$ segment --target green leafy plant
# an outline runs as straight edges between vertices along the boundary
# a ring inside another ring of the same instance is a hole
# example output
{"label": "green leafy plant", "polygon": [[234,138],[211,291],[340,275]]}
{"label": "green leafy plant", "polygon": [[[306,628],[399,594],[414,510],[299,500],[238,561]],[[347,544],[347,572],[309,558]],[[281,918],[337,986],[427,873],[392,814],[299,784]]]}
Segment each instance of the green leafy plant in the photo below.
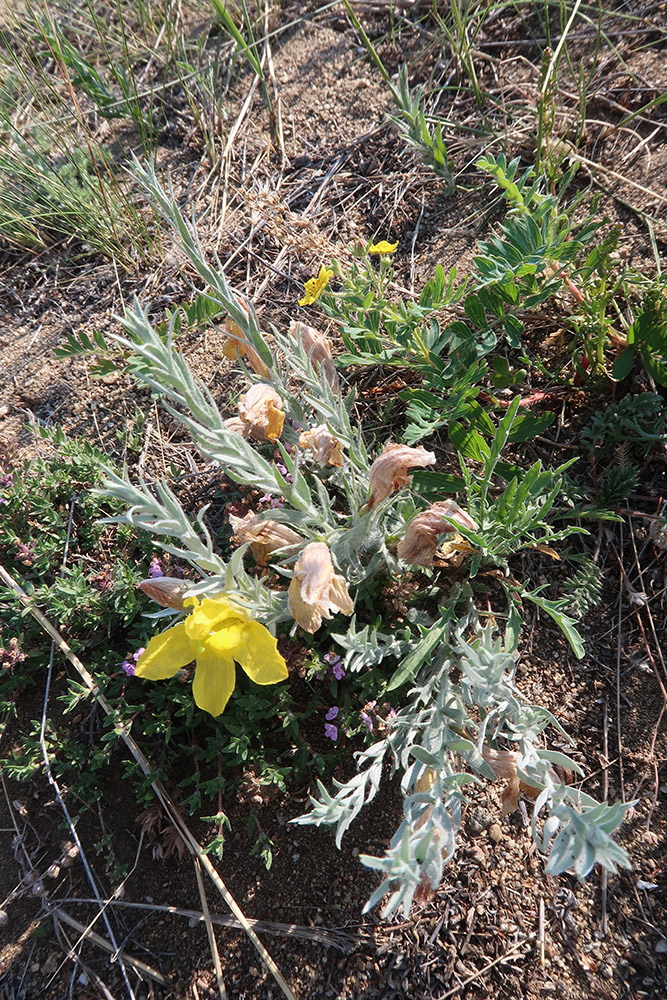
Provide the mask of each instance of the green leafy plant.
{"label": "green leafy plant", "polygon": [[667,387],[667,283],[659,279],[649,286],[644,292],[641,304],[626,332],[627,345],[614,363],[612,370],[613,377],[618,380],[622,380],[630,374],[636,358],[640,358],[646,370],[658,385]]}
{"label": "green leafy plant", "polygon": [[[436,585],[420,608],[407,609],[405,635],[392,639],[378,614],[377,581],[392,580],[396,586],[415,548],[408,535],[419,532],[420,505],[407,480],[407,469],[434,464],[435,455],[391,442],[373,461],[352,413],[353,397],[343,395],[326,340],[314,330],[294,324],[289,335],[273,330],[274,352],[268,347],[251,304],[240,300],[217,267],[207,262],[180,212],[149,170],[139,172],[140,179],[183,250],[234,324],[227,327],[251,386],[238,403],[239,418],[224,419],[210,393],[193,376],[171,337],[159,337],[138,302],[123,320],[125,334],[117,340],[142,361],[133,374],[161,394],[169,411],[187,427],[199,452],[224,467],[232,481],[252,486],[280,504],[234,525],[240,545],[229,559],[219,552],[200,512],[191,519],[167,482],[148,487],[110,471],[104,493],[125,505],[127,513],[112,520],[150,532],[165,551],[198,574],[187,593],[196,599],[222,594],[284,638],[299,626],[309,635],[316,661],[334,641],[345,649],[346,677],[364,678],[374,706],[410,681],[417,683],[401,706],[379,718],[366,712],[371,728],[387,735],[361,756],[370,766],[331,796],[322,789],[313,813],[299,821],[338,824],[338,839],[381,782],[384,754],[404,769],[405,819],[384,859],[364,859],[386,877],[368,904],[372,905],[391,888],[390,908],[409,905],[420,882],[436,887],[454,847],[464,786],[477,773],[491,777],[507,742],[519,748],[510,754],[514,769],[507,795],[516,798],[521,779],[539,793],[537,815],[546,805],[550,811],[539,846],[554,848],[548,869],[557,874],[571,865],[582,878],[597,861],[611,868],[626,863],[626,854],[609,839],[627,807],[601,807],[558,779],[551,764],[577,767],[568,757],[537,744],[539,735],[556,721],[545,711],[524,701],[513,683],[514,655],[519,640],[521,600],[530,600],[555,619],[579,657],[584,650],[566,597],[549,599],[537,588],[502,577],[508,607],[504,646],[491,625],[482,630],[474,600],[477,574],[485,564],[506,571],[514,553],[527,548],[553,554],[552,546],[583,530],[566,518],[563,528],[551,522],[567,464],[551,472],[536,462],[526,474],[508,476],[499,459],[518,417],[519,400],[514,400],[487,444],[480,434],[481,475],[461,463],[469,513],[450,501],[428,514],[437,518],[431,555],[420,548],[417,562],[428,570],[435,558],[438,536],[456,531],[458,551],[471,562],[460,583],[444,592]],[[284,716],[292,694],[288,688],[261,695],[238,686],[233,704],[243,705],[243,718]],[[325,736],[336,742],[350,724],[341,689],[326,716]],[[220,719],[234,738],[229,748],[243,761],[250,745],[226,711]],[[272,572],[256,576],[247,569],[248,545],[259,562],[272,557]],[[265,413],[252,418],[248,412],[250,398],[267,401]],[[459,771],[456,754],[461,754],[472,773]],[[271,549],[260,552],[258,530]],[[341,627],[341,615],[353,615],[352,624]],[[499,474],[508,483],[499,491],[494,478]],[[454,665],[461,672],[460,684],[451,680]],[[276,771],[269,776],[272,784],[286,777]]]}
{"label": "green leafy plant", "polygon": [[629,394],[602,410],[597,411],[582,433],[582,442],[595,457],[597,462],[608,457],[616,446],[626,443],[631,444],[644,459],[656,445],[667,440],[667,407],[661,396],[655,393],[645,392],[638,394]]}

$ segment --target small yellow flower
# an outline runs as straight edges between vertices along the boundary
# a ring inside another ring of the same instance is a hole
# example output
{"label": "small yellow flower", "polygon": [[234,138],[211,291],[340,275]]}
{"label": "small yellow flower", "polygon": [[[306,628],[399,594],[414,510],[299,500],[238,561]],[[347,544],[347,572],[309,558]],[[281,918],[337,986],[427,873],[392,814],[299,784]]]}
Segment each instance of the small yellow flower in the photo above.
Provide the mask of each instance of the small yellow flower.
{"label": "small yellow flower", "polygon": [[305,293],[302,299],[297,303],[302,306],[309,305],[317,301],[324,291],[333,275],[333,271],[321,266],[318,276],[310,279],[305,283]]}
{"label": "small yellow flower", "polygon": [[382,240],[376,244],[377,243],[371,243],[367,251],[372,254],[390,254],[395,252],[398,246],[398,241],[392,244],[391,244],[385,240]]}
{"label": "small yellow flower", "polygon": [[193,611],[185,621],[152,638],[138,662],[135,676],[152,680],[164,679],[175,675],[179,669],[192,661],[197,660],[193,686],[193,696],[198,707],[215,717],[222,713],[235,686],[236,676],[235,661],[239,663],[251,680],[260,685],[274,684],[287,678],[288,674],[285,660],[277,651],[277,641],[263,625],[250,619],[246,612],[230,600],[224,593],[213,598],[186,598],[184,604],[193,606]]}

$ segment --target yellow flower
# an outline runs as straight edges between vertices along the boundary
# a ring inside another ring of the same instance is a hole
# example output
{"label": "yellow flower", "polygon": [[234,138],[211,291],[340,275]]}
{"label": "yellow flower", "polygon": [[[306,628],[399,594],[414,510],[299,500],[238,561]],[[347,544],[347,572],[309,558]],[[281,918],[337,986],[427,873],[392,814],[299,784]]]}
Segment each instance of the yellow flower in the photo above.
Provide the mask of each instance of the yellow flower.
{"label": "yellow flower", "polygon": [[185,621],[152,638],[138,662],[135,676],[153,680],[165,679],[176,674],[178,670],[193,660],[197,661],[193,685],[193,694],[197,706],[215,717],[222,713],[235,686],[236,676],[235,661],[239,663],[251,679],[258,685],[274,684],[288,677],[285,660],[277,651],[277,641],[264,626],[250,619],[246,612],[235,604],[225,595],[221,594],[213,598],[186,598],[184,603],[192,605],[194,610]]}
{"label": "yellow flower", "polygon": [[385,240],[382,240],[376,244],[372,242],[367,251],[372,254],[390,254],[395,252],[398,246],[398,242],[391,244]]}
{"label": "yellow flower", "polygon": [[302,306],[309,305],[317,301],[329,283],[330,280],[333,275],[333,271],[321,266],[318,276],[310,279],[305,283],[305,293],[302,299],[297,303]]}

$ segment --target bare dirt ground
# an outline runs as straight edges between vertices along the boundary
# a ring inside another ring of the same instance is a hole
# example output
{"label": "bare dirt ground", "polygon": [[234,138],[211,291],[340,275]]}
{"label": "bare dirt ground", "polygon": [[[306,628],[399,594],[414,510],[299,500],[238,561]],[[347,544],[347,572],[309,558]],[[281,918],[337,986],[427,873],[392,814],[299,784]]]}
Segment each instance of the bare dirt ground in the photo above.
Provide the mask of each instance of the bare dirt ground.
{"label": "bare dirt ground", "polygon": [[[572,877],[546,878],[525,817],[502,818],[495,788],[475,792],[464,821],[460,848],[435,898],[403,920],[381,921],[377,911],[361,915],[376,878],[359,864],[357,854],[381,852],[401,817],[400,795],[388,793],[356,822],[338,853],[328,832],[287,825],[305,807],[306,787],[264,807],[262,822],[277,846],[271,871],[246,851],[246,805],[225,803],[233,826],[219,870],[247,916],[268,923],[261,936],[298,999],[445,1000],[450,997],[658,1000],[666,995],[667,749],[663,697],[647,658],[637,609],[622,601],[615,556],[604,533],[605,603],[583,623],[588,655],[578,662],[548,621],[534,619],[524,641],[518,676],[524,692],[551,710],[574,737],[590,794],[639,800],[620,835],[634,868],[607,879],[597,869],[582,886]],[[271,147],[268,118],[257,95],[224,175],[207,184],[206,156],[181,107],[176,130],[157,158],[178,192],[202,184],[196,215],[202,243],[217,251],[232,281],[256,302],[263,323],[287,324],[305,280],[331,253],[342,258],[353,239],[378,234],[399,241],[399,282],[418,291],[438,263],[467,271],[476,240],[489,224],[488,199],[470,165],[482,146],[459,139],[453,148],[460,186],[447,198],[440,182],[414,160],[383,122],[390,98],[338,7],[301,21],[305,4],[280,9],[273,55],[285,140],[284,156]],[[134,293],[157,311],[188,296],[189,276],[168,248],[153,269],[124,274],[102,259],[77,260],[73,245],[29,256],[0,252],[0,442],[19,460],[39,452],[30,426],[39,420],[87,437],[108,454],[119,459],[137,407],[149,413],[154,436],[144,454],[148,474],[162,475],[170,462],[186,465],[187,439],[123,373],[91,379],[89,359],[57,360],[52,351],[72,332],[117,331],[117,316]],[[96,910],[83,902],[91,892],[46,779],[21,785],[8,781],[0,803],[0,898],[11,897],[0,933],[0,996],[5,1000],[116,997],[127,995],[117,965],[93,942],[83,945],[84,968],[67,960],[66,939],[74,948],[79,932],[61,923],[65,937],[54,935],[46,904],[85,923]],[[102,884],[106,886],[103,858],[92,846],[109,836],[117,858],[132,867],[121,898],[108,911],[120,948],[159,971],[164,981],[132,978],[136,997],[185,1000],[218,996],[205,927],[192,913],[169,913],[163,907],[202,912],[192,861],[174,854],[166,859],[140,836],[135,801],[122,785],[122,761],[109,777],[99,815],[88,815],[78,829]],[[583,155],[598,165],[599,213],[623,224],[619,251],[630,262],[651,266],[644,212],[662,221],[655,234],[664,252],[667,161],[667,118],[661,105],[621,130],[613,127],[627,112],[666,91],[665,4],[652,4],[642,33],[617,36],[591,93]],[[489,26],[480,47],[485,84],[506,101],[534,92],[539,68],[509,9]],[[275,1000],[281,992],[241,929],[219,927],[217,937],[225,982],[232,1000]],[[185,338],[185,354],[194,370],[224,402],[236,384],[216,329]],[[380,12],[369,22],[390,70],[419,51],[418,40],[386,37],[387,14]],[[664,490],[665,465],[656,459],[642,470],[641,495],[654,508]],[[659,626],[665,619],[664,557],[645,581]],[[531,162],[535,144],[530,119],[513,124],[510,150]],[[595,403],[564,395],[560,423],[567,433]],[[471,122],[477,113],[469,100],[444,98],[439,112]],[[11,745],[41,705],[25,704],[6,738]],[[25,877],[31,868],[43,875],[44,891],[33,892]],[[561,129],[576,103],[560,100]],[[211,911],[226,916],[220,900],[209,893]],[[557,316],[545,319],[549,334],[557,333]],[[353,372],[363,399],[365,377]],[[591,40],[581,39],[582,59]]]}

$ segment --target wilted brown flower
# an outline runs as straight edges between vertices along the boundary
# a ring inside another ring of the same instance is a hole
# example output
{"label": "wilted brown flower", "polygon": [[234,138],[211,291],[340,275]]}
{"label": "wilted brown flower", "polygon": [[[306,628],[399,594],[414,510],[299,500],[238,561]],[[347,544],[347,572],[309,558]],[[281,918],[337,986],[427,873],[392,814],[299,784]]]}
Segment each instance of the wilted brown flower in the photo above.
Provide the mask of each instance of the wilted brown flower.
{"label": "wilted brown flower", "polygon": [[234,532],[234,539],[238,545],[249,542],[253,557],[259,565],[264,566],[273,552],[303,543],[304,539],[287,525],[268,519],[262,519],[255,513],[251,511],[243,517],[237,517],[230,514],[229,520]]}
{"label": "wilted brown flower", "polygon": [[412,448],[398,443],[391,442],[386,444],[382,453],[372,464],[370,472],[370,497],[368,503],[369,510],[395,491],[409,485],[411,481],[408,470],[416,466],[423,467],[435,464],[436,460],[434,453],[426,451],[423,447]]}
{"label": "wilted brown flower", "polygon": [[[489,764],[499,778],[506,779],[506,783],[501,792],[502,814],[507,816],[517,808],[520,791],[535,799],[540,789],[519,780],[517,768],[521,755],[518,751],[500,750],[495,750],[485,745],[482,748],[482,755],[487,764]],[[552,771],[552,778],[557,781],[559,777]]]}
{"label": "wilted brown flower", "polygon": [[335,436],[331,434],[325,425],[319,425],[312,430],[302,433],[299,438],[299,446],[305,450],[310,448],[317,463],[322,467],[329,466],[343,467],[342,453],[343,445]]}
{"label": "wilted brown flower", "polygon": [[163,576],[162,577],[150,578],[141,581],[139,585],[141,590],[157,603],[164,607],[170,607],[180,611],[184,609],[183,598],[192,585],[181,579]]}
{"label": "wilted brown flower", "polygon": [[304,323],[297,321],[292,321],[289,328],[289,333],[297,342],[301,342],[305,351],[310,357],[312,363],[316,370],[320,370],[329,383],[334,392],[339,392],[339,382],[333,359],[331,344],[327,337],[314,328]]}
{"label": "wilted brown flower", "polygon": [[243,420],[239,417],[232,417],[225,419],[224,426],[229,430],[242,436],[244,435],[246,426]]}
{"label": "wilted brown flower", "polygon": [[435,504],[418,514],[408,523],[404,537],[397,547],[397,555],[407,563],[425,566],[432,566],[437,548],[439,536],[446,532],[455,533],[455,528],[444,517],[450,518],[462,526],[473,530],[478,527],[473,518],[454,501],[449,499]]}
{"label": "wilted brown flower", "polygon": [[306,631],[312,634],[320,628],[323,618],[329,619],[337,611],[350,616],[354,610],[344,577],[335,573],[329,549],[326,544],[314,542],[306,545],[294,566],[294,575],[288,590],[288,610],[296,622]]}
{"label": "wilted brown flower", "polygon": [[279,438],[282,431],[285,414],[283,400],[273,388],[264,384],[255,384],[245,393],[241,397],[237,405],[239,416],[243,423],[243,435],[252,437],[258,441],[268,441],[273,442]]}
{"label": "wilted brown flower", "polygon": [[[222,347],[222,352],[224,356],[233,360],[245,356],[255,372],[262,378],[268,378],[270,371],[268,367],[260,357],[248,339],[246,333],[231,317],[227,317],[223,324],[224,331],[229,335]],[[237,298],[237,303],[244,313],[249,316],[248,306],[241,300]]]}

